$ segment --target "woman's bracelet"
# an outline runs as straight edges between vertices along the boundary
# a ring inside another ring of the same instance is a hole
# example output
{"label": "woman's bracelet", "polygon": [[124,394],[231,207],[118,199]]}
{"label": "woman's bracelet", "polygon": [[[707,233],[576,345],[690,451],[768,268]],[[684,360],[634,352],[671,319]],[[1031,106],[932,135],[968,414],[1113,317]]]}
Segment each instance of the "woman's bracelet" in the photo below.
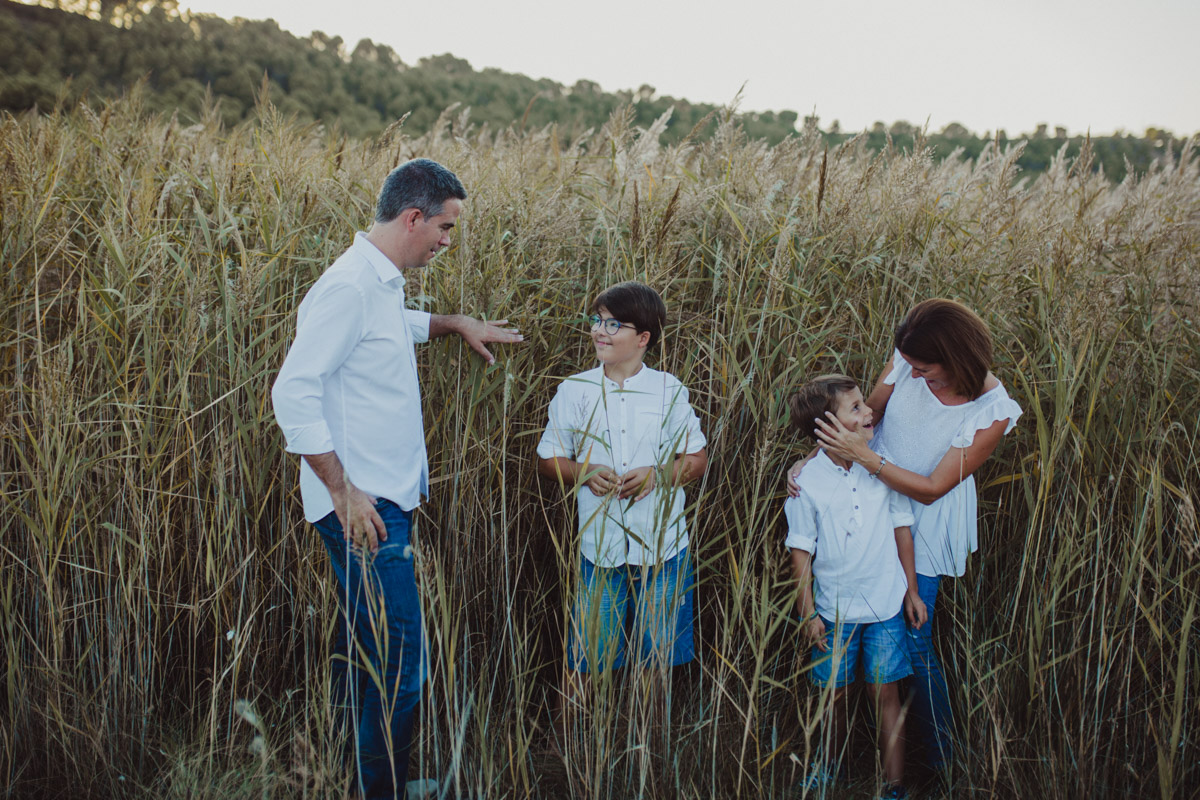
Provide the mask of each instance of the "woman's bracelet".
{"label": "woman's bracelet", "polygon": [[872,473],[872,477],[878,477],[884,466],[885,466],[887,462],[886,457],[880,456],[880,463],[878,468]]}

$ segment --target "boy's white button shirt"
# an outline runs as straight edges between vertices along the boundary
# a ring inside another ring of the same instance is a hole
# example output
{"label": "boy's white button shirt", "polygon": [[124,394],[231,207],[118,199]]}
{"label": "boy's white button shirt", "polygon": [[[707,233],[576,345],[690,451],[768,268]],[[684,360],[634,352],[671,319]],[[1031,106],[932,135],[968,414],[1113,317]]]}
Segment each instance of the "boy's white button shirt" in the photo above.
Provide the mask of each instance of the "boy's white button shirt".
{"label": "boy's white button shirt", "polygon": [[[602,366],[563,380],[549,406],[549,421],[537,449],[540,459],[561,457],[589,464],[589,470],[607,466],[619,475],[641,466],[667,467],[680,455],[700,452],[707,443],[690,403],[688,389],[672,374],[644,366],[624,382],[624,388],[604,376]],[[661,563],[677,554],[688,544],[684,489],[664,490],[658,486],[640,501],[618,499],[615,494],[599,497],[582,484],[577,492],[582,554],[594,564],[602,567]]]}
{"label": "boy's white button shirt", "polygon": [[848,471],[838,466],[821,450],[799,474],[800,495],[784,502],[788,528],[786,546],[813,554],[814,602],[818,613],[828,620],[850,623],[877,622],[892,618],[901,610],[907,585],[895,542],[895,527],[912,526],[913,518],[908,501],[854,462]]}
{"label": "boy's white button shirt", "polygon": [[[276,418],[285,436],[287,451],[303,455],[335,451],[354,486],[371,495],[391,500],[406,510],[414,509],[428,489],[428,466],[414,343],[428,341],[430,314],[405,308],[404,280],[399,269],[360,232],[349,249],[333,263],[310,289],[298,309],[296,336],[271,392]],[[300,484],[306,520],[316,522],[335,509],[329,491],[303,459],[300,470]]]}

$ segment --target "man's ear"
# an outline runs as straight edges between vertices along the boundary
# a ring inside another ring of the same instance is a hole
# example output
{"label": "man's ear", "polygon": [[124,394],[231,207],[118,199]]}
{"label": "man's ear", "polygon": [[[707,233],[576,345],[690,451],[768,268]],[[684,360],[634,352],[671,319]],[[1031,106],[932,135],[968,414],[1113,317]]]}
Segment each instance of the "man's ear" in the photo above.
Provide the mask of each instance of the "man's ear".
{"label": "man's ear", "polygon": [[414,207],[405,210],[401,213],[400,217],[403,223],[403,226],[406,231],[411,231],[415,228],[415,224],[421,220],[422,216],[422,212],[418,209]]}

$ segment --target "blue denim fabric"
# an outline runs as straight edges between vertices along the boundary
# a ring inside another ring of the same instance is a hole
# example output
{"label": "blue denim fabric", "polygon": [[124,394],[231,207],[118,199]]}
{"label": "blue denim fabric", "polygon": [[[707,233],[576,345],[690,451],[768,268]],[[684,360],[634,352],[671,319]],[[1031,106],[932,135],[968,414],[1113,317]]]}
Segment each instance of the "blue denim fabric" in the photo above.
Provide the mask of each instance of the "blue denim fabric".
{"label": "blue denim fabric", "polygon": [[953,741],[953,723],[947,686],[932,640],[934,613],[940,582],[940,576],[928,576],[917,574],[918,593],[928,609],[928,622],[917,631],[908,626],[908,650],[913,669],[911,710],[915,724],[915,739],[922,745],[928,765],[935,770],[943,768],[952,755]]}
{"label": "blue denim fabric", "polygon": [[643,663],[653,666],[676,666],[694,659],[693,612],[693,577],[688,552],[687,548],[661,564],[649,566],[627,565],[611,568],[599,567],[581,557],[580,580],[571,621],[568,660],[571,668],[586,673],[621,667],[626,660],[627,638],[637,642],[638,656]]}
{"label": "blue denim fabric", "polygon": [[889,619],[872,623],[843,623],[839,626],[822,616],[826,631],[827,652],[823,652],[814,647],[811,654],[813,666],[809,676],[814,684],[823,687],[829,685],[839,688],[853,683],[859,662],[863,665],[864,680],[868,683],[879,685],[893,682],[909,676],[912,672],[904,640],[905,625],[902,612]]}
{"label": "blue denim fabric", "polygon": [[387,539],[374,554],[349,546],[336,515],[331,513],[315,524],[328,551],[337,583],[339,618],[335,636],[331,682],[332,701],[353,733],[361,792],[366,799],[391,798],[404,791],[415,712],[426,668],[421,615],[411,547],[412,515],[386,499],[375,504],[387,531]]}

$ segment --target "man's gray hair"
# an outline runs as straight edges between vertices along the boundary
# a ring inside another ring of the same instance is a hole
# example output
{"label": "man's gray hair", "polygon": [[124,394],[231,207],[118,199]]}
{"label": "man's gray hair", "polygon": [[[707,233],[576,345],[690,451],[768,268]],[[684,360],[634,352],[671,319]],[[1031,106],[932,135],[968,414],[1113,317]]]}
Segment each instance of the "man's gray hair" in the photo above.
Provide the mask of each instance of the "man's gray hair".
{"label": "man's gray hair", "polygon": [[375,215],[376,221],[383,223],[392,221],[408,208],[417,208],[426,219],[442,213],[444,203],[451,198],[465,200],[467,196],[465,188],[455,174],[435,161],[419,157],[394,168],[386,178],[379,194]]}

